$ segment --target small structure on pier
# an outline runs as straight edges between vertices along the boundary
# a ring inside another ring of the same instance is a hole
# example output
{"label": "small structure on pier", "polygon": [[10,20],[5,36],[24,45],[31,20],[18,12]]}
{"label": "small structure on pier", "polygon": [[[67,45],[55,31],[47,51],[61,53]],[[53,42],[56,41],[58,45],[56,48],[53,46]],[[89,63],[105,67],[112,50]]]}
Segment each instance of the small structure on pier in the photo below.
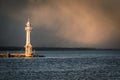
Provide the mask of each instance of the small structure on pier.
{"label": "small structure on pier", "polygon": [[26,29],[26,38],[25,51],[25,56],[27,57],[31,57],[32,55],[32,47],[31,43],[30,34],[32,30],[31,23],[30,25],[30,21],[29,18],[26,24],[25,31]]}

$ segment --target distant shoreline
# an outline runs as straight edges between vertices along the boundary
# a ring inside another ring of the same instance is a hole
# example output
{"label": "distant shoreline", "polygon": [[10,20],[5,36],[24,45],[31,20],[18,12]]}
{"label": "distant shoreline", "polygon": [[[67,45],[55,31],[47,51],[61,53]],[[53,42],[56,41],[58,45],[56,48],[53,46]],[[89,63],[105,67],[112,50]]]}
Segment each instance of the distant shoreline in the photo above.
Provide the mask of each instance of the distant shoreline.
{"label": "distant shoreline", "polygon": [[[108,49],[94,48],[68,48],[64,47],[66,48],[62,47],[33,47],[33,50],[37,50],[46,51],[75,51],[88,50],[92,50],[101,51],[106,50],[104,51],[108,50],[115,51],[120,51],[120,49]],[[0,47],[0,51],[23,51],[24,49],[24,47]]]}

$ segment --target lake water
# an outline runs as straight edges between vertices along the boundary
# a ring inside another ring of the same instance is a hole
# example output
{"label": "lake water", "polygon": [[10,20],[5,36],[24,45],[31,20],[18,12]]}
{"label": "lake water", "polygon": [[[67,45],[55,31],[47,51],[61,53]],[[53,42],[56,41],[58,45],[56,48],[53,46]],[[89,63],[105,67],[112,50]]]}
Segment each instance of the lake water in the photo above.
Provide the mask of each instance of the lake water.
{"label": "lake water", "polygon": [[120,80],[120,51],[37,51],[35,52],[39,54],[43,54],[47,57],[25,58],[0,58],[0,80]]}

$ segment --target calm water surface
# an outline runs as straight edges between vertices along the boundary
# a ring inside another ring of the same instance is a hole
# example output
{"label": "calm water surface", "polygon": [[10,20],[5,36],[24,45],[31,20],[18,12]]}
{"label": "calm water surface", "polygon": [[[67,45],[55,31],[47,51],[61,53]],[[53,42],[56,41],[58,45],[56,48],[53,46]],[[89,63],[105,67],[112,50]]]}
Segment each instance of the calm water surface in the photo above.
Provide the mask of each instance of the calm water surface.
{"label": "calm water surface", "polygon": [[47,57],[41,58],[0,58],[0,80],[120,80],[120,51],[37,51],[35,52],[39,54],[43,54]]}

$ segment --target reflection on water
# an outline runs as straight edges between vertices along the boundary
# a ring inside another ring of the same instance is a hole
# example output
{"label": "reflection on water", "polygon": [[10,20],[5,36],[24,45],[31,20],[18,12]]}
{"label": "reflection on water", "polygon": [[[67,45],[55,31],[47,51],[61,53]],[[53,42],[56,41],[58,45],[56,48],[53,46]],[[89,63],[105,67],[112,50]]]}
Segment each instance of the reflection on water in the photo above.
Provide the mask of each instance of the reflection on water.
{"label": "reflection on water", "polygon": [[120,80],[120,56],[119,51],[80,51],[37,51],[37,53],[40,53],[45,55],[48,57],[42,58],[33,58],[29,59],[25,58],[0,58],[0,80]]}

